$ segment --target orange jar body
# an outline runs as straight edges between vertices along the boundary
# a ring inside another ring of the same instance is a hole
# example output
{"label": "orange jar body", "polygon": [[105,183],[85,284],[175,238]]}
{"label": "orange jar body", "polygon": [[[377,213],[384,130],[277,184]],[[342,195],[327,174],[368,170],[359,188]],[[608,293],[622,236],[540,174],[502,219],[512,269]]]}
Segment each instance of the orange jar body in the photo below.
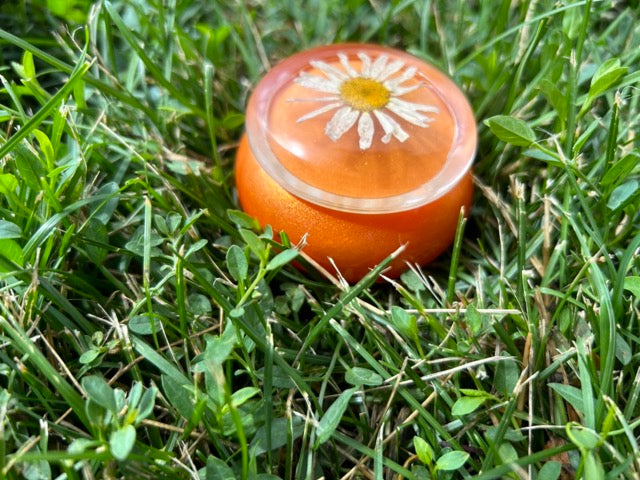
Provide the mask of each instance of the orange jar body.
{"label": "orange jar body", "polygon": [[284,231],[295,244],[306,236],[305,253],[332,273],[334,264],[345,279],[355,282],[404,244],[406,249],[392,262],[388,275],[397,276],[407,268],[407,262],[425,265],[446,250],[454,238],[461,208],[469,212],[473,191],[471,168],[477,141],[475,119],[468,101],[453,81],[435,67],[407,53],[381,46],[365,44],[337,44],[313,48],[284,59],[260,80],[249,100],[246,113],[246,133],[239,145],[236,167],[236,183],[241,207],[263,225],[271,225],[275,232]]}
{"label": "orange jar body", "polygon": [[241,205],[244,211],[259,220],[262,225],[271,225],[275,232],[285,231],[293,243],[298,242],[305,234],[307,243],[303,251],[329,271],[335,271],[328,258],[333,260],[346,280],[352,282],[359,280],[381,261],[403,244],[407,247],[393,262],[387,276],[396,277],[407,269],[406,261],[423,265],[433,260],[449,247],[455,235],[460,209],[469,212],[473,193],[472,175],[470,171],[449,191],[434,201],[414,209],[399,212],[379,214],[363,214],[338,211],[316,205],[292,195],[273,180],[260,165],[253,154],[245,134],[239,145],[236,162],[236,184]]}

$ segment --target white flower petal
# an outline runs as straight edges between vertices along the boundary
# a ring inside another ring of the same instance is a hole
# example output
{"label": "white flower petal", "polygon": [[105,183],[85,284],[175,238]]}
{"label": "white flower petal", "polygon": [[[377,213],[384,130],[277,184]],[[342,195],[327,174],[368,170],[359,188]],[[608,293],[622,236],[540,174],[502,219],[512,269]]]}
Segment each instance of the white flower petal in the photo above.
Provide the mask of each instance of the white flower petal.
{"label": "white flower petal", "polygon": [[386,66],[382,72],[380,73],[376,79],[381,82],[382,82],[392,75],[399,71],[405,64],[405,63],[399,60],[395,60],[397,61],[392,62]]}
{"label": "white flower petal", "polygon": [[397,99],[391,99],[388,103],[385,108],[386,108],[400,117],[412,124],[422,127],[427,127],[429,123],[433,121],[433,119],[422,114],[418,112],[414,109],[408,109],[392,101]]}
{"label": "white flower petal", "polygon": [[349,77],[344,73],[327,63],[320,61],[310,61],[309,64],[321,71],[329,78],[335,81],[340,82],[348,79]]}
{"label": "white flower petal", "polygon": [[373,63],[370,70],[369,74],[371,78],[377,80],[379,76],[384,70],[388,61],[388,56],[385,54],[381,54]]}
{"label": "white flower petal", "polygon": [[315,110],[297,119],[297,123],[300,123],[315,117],[324,113],[330,111],[343,105],[343,102],[335,102],[330,104],[329,104]]}
{"label": "white flower petal", "polygon": [[393,118],[381,111],[375,110],[373,112],[383,129],[385,134],[382,138],[382,143],[389,143],[392,135],[401,142],[406,141],[409,137],[408,133],[402,129],[402,128]]}
{"label": "white flower petal", "polygon": [[351,107],[346,106],[339,109],[327,124],[325,128],[325,133],[331,140],[336,141],[354,125],[360,114],[360,112],[351,108]]}
{"label": "white flower petal", "polygon": [[405,87],[396,87],[393,91],[393,95],[396,97],[405,95],[424,86],[424,84],[420,83],[418,83],[413,85]]}
{"label": "white flower petal", "polygon": [[[382,130],[381,141],[386,144],[393,138],[404,143],[410,135],[404,130],[400,119],[414,125],[425,128],[435,120],[431,114],[439,114],[439,109],[433,105],[410,102],[399,98],[424,86],[424,82],[414,81],[406,85],[404,83],[414,78],[419,70],[413,66],[406,67],[406,63],[400,60],[390,60],[387,54],[381,54],[373,60],[370,56],[363,52],[356,53],[361,63],[359,70],[351,65],[349,57],[343,52],[337,52],[340,65],[334,65],[318,60],[309,61],[310,65],[320,71],[322,75],[303,72],[293,81],[304,87],[326,94],[315,98],[288,98],[292,102],[318,102],[320,107],[305,114],[297,119],[298,123],[311,119],[335,110],[329,121],[325,124],[325,134],[333,141],[337,141],[357,123],[358,142],[361,150],[369,149],[372,145],[377,127],[374,118],[378,121]],[[347,80],[365,78],[377,82],[389,91],[390,97],[385,106],[370,110],[355,108],[341,96],[341,87]]]}
{"label": "white flower petal", "polygon": [[333,81],[333,80],[316,75],[309,74],[303,71],[294,81],[298,84],[304,87],[323,92],[339,94],[339,82]]}
{"label": "white flower petal", "polygon": [[360,59],[362,63],[361,71],[360,72],[359,77],[367,78],[370,76],[371,60],[369,56],[363,53],[359,53],[357,54]]}
{"label": "white flower petal", "polygon": [[332,96],[319,97],[303,98],[295,98],[297,97],[287,99],[287,102],[326,102],[331,101],[331,102],[335,101],[340,100],[339,96],[334,95]]}
{"label": "white flower petal", "polygon": [[358,72],[351,66],[348,60],[348,58],[345,54],[341,52],[342,53],[338,53],[338,56],[341,64],[350,77],[354,78],[359,76]]}
{"label": "white flower petal", "polygon": [[358,123],[359,145],[361,150],[366,150],[371,146],[373,138],[374,130],[374,125],[373,120],[371,116],[368,112],[363,112],[360,118]]}
{"label": "white flower petal", "polygon": [[384,86],[392,91],[403,83],[410,79],[414,77],[417,72],[417,68],[413,66],[406,69],[399,77],[393,78],[384,82]]}
{"label": "white flower petal", "polygon": [[432,105],[415,103],[402,100],[398,98],[392,97],[389,101],[406,110],[416,111],[420,111],[428,113],[439,113],[439,109]]}

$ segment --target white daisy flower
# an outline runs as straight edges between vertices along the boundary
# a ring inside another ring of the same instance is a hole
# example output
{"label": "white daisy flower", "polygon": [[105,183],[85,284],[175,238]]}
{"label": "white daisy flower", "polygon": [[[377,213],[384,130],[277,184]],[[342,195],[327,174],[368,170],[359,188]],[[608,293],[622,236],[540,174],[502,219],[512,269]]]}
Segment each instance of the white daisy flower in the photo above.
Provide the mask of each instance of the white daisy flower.
{"label": "white daisy flower", "polygon": [[417,68],[412,66],[400,71],[405,67],[405,63],[399,60],[389,61],[387,54],[382,54],[373,61],[369,56],[363,53],[357,54],[362,63],[359,73],[351,66],[345,53],[338,53],[341,69],[322,61],[309,61],[311,66],[322,72],[323,76],[302,71],[294,81],[299,85],[329,95],[310,99],[291,99],[291,101],[310,101],[326,103],[322,106],[297,119],[299,123],[337,109],[326,125],[325,130],[326,135],[335,142],[357,123],[360,149],[367,150],[372,144],[375,128],[374,116],[384,133],[381,139],[383,143],[389,143],[392,137],[404,143],[410,136],[390,113],[413,125],[426,128],[434,119],[425,114],[439,114],[439,109],[434,106],[405,101],[398,98],[421,87],[420,82],[409,86],[403,85],[416,76]]}

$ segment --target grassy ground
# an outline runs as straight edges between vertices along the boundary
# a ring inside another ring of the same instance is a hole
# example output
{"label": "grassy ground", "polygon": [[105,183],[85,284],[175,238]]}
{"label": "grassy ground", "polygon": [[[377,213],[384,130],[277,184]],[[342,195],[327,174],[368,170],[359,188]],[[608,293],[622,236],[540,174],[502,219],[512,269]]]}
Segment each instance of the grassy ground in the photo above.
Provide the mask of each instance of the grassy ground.
{"label": "grassy ground", "polygon": [[[637,2],[523,0],[519,2],[313,0],[309,1],[104,1],[90,7],[87,1],[23,0],[0,5],[0,478],[262,479],[533,478],[636,478],[640,476],[639,186],[640,18]],[[303,47],[346,40],[375,42],[406,49],[446,70],[467,93],[477,115],[480,132],[474,208],[455,248],[427,268],[412,268],[396,282],[374,280],[379,271],[347,288],[317,273],[304,274],[275,260],[272,240],[237,210],[233,192],[233,154],[243,127],[243,109],[252,86],[272,64]]]}

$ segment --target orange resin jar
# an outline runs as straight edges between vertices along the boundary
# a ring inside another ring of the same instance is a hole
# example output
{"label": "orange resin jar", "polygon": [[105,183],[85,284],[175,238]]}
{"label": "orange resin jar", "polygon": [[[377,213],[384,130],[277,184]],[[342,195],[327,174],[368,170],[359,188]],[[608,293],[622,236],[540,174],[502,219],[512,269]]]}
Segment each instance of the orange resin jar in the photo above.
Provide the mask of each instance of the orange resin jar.
{"label": "orange resin jar", "polygon": [[246,115],[246,133],[239,146],[236,164],[236,183],[241,207],[263,225],[271,225],[275,231],[285,231],[294,243],[307,235],[305,253],[332,272],[330,257],[347,281],[356,281],[400,246],[406,244],[406,249],[392,263],[389,275],[398,276],[406,267],[406,262],[427,263],[444,251],[453,240],[461,207],[468,213],[472,197],[471,165],[475,154],[477,135],[473,113],[464,95],[448,77],[427,63],[401,51],[369,44],[338,44],[308,50],[290,57],[275,67],[260,81],[250,99]]}

